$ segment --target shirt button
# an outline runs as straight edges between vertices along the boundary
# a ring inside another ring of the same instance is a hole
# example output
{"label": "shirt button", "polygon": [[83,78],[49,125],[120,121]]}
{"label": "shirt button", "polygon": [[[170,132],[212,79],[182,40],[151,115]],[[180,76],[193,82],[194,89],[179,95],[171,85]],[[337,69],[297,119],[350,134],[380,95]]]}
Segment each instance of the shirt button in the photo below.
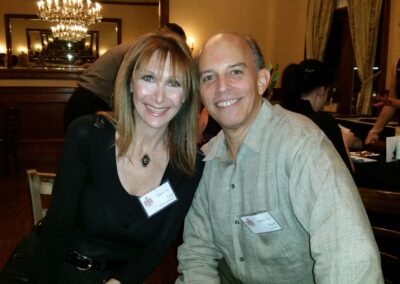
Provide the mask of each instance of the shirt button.
{"label": "shirt button", "polygon": [[240,221],[239,220],[235,220],[235,224],[240,224]]}
{"label": "shirt button", "polygon": [[244,257],[240,257],[239,260],[240,262],[244,262],[245,258]]}
{"label": "shirt button", "polygon": [[235,187],[235,185],[233,184],[231,184],[231,188],[234,189]]}

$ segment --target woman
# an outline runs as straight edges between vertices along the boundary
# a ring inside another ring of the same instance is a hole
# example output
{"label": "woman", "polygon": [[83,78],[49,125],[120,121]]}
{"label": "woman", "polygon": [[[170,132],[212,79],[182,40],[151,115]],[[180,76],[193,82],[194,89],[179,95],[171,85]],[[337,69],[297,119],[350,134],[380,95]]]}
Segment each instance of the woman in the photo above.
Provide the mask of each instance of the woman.
{"label": "woman", "polygon": [[52,204],[43,223],[41,237],[34,261],[33,283],[142,283],[158,265],[171,242],[175,239],[189,207],[203,169],[201,158],[196,152],[198,104],[198,96],[191,54],[185,42],[176,35],[159,33],[144,35],[129,49],[118,72],[114,94],[114,113],[85,116],[74,121],[69,127],[53,190]]}
{"label": "woman", "polygon": [[349,156],[349,151],[350,145],[354,142],[355,138],[354,134],[346,128],[342,130],[334,119],[330,114],[320,112],[327,101],[328,95],[333,79],[331,73],[326,65],[318,60],[309,59],[303,61],[299,64],[291,64],[286,67],[282,75],[282,89],[283,91],[282,106],[289,110],[302,114],[310,118],[314,123],[318,125],[321,129],[332,142],[348,168],[350,172],[354,172],[354,168],[351,160]]}

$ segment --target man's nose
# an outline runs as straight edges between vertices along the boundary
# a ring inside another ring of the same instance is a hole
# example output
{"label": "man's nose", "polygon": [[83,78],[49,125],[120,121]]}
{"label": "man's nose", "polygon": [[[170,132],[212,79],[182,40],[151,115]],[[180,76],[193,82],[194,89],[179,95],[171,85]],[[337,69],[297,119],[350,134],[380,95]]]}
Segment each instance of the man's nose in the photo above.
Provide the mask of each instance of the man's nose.
{"label": "man's nose", "polygon": [[217,79],[217,89],[219,93],[222,93],[226,91],[228,84],[228,83],[225,77],[221,76]]}

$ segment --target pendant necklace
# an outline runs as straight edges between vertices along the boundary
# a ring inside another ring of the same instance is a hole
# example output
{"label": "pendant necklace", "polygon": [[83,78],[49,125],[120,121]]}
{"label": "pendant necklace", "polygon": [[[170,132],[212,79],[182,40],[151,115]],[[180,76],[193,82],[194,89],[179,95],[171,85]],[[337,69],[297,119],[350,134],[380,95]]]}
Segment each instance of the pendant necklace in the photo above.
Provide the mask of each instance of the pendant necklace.
{"label": "pendant necklace", "polygon": [[148,166],[151,161],[151,160],[148,154],[144,154],[141,159],[142,168],[143,166],[144,168]]}

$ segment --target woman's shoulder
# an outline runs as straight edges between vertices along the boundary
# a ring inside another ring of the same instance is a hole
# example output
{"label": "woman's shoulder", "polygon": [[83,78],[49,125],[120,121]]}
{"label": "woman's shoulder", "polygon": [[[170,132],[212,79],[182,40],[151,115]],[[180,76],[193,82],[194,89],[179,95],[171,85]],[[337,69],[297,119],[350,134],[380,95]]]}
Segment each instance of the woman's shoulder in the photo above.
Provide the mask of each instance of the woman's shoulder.
{"label": "woman's shoulder", "polygon": [[79,117],[72,122],[67,131],[67,137],[71,135],[81,137],[88,136],[91,132],[96,131],[109,131],[115,129],[109,120],[105,116],[97,114],[92,114]]}

